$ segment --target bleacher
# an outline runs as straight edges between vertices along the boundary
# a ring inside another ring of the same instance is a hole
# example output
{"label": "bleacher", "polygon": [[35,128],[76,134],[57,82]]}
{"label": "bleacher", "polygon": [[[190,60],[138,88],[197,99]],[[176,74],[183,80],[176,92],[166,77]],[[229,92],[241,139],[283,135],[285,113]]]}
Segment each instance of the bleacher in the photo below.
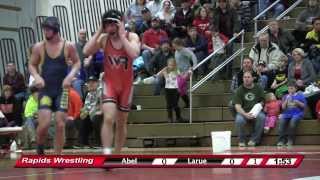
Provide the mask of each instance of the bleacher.
{"label": "bleacher", "polygon": [[[193,123],[176,123],[172,124],[167,122],[166,104],[164,96],[152,96],[152,86],[148,85],[136,85],[133,103],[142,105],[143,111],[134,111],[129,114],[128,136],[127,147],[147,147],[151,146],[155,147],[176,146],[210,146],[211,142],[210,131],[223,131],[232,130],[232,145],[237,145],[238,141],[233,118],[228,108],[228,103],[231,97],[230,88],[230,81],[211,81],[206,83],[193,94]],[[306,109],[305,118],[300,123],[297,129],[296,140],[296,145],[313,145],[320,144],[320,123],[316,120],[312,119],[309,109]],[[288,14],[290,19],[280,20],[281,27],[290,31],[294,30],[296,18],[301,11],[305,8],[307,2],[306,0]],[[272,146],[276,145],[278,136],[277,129],[274,129],[267,134],[263,136],[261,145],[268,145]],[[245,32],[244,55],[247,56],[251,48],[254,44],[254,32]],[[232,62],[234,71],[240,70],[240,55]],[[268,20],[258,20],[259,29],[263,28],[268,22]],[[189,117],[189,109],[184,108],[182,115],[187,118]],[[241,47],[241,43],[235,43],[235,51]],[[180,107],[183,107],[184,103],[180,102]]]}
{"label": "bleacher", "polygon": [[[210,131],[219,131],[232,130],[232,144],[237,146],[236,130],[235,132],[234,120],[228,108],[228,102],[231,97],[229,89],[230,81],[211,81],[205,83],[202,87],[195,92],[193,96],[193,123],[168,123],[167,118],[166,105],[164,96],[152,96],[152,85],[135,85],[135,90],[133,102],[142,106],[142,111],[132,111],[129,116],[128,125],[128,140],[126,145],[129,147],[140,147],[147,146],[151,147],[162,146],[210,146],[211,142],[210,135]],[[310,117],[310,113],[307,109],[305,117],[298,126],[297,133],[296,144],[301,145],[311,145],[320,144],[320,123]],[[289,30],[294,30],[295,18],[305,7],[308,1],[306,0],[289,14],[290,18],[285,20],[281,20],[281,26]],[[273,129],[269,134],[263,136],[262,145],[275,145],[277,137],[277,130]],[[245,48],[244,55],[248,55],[250,50],[254,43],[253,32],[245,32]],[[240,68],[240,55],[232,62],[235,72]],[[182,112],[183,117],[189,118],[189,109],[184,108]],[[26,47],[37,39],[41,39],[41,37],[36,37],[35,36],[22,47]],[[258,22],[260,29],[266,25],[267,21],[263,20]],[[66,35],[71,39],[75,39],[66,30]],[[238,50],[241,46],[238,42],[234,47]],[[63,15],[59,10],[55,13],[61,17]],[[37,24],[41,23],[41,17],[38,17]],[[5,55],[3,53],[1,56],[3,63]],[[184,104],[180,102],[182,108]],[[21,64],[24,64],[25,58]],[[78,2],[75,0],[71,2]],[[17,29],[14,30],[19,33]],[[21,67],[20,70],[25,69]],[[71,21],[74,19],[68,19]],[[80,27],[74,27],[75,29]]]}

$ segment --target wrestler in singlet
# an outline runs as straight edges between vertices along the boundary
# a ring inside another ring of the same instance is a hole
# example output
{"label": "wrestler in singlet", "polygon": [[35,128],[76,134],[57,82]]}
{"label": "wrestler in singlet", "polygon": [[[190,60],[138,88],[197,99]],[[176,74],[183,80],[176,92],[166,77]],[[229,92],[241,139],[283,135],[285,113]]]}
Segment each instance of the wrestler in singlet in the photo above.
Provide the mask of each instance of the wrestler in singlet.
{"label": "wrestler in singlet", "polygon": [[64,51],[65,47],[65,41],[64,41],[58,57],[53,58],[48,55],[46,48],[46,42],[43,43],[44,49],[44,55],[40,62],[39,69],[41,76],[45,82],[45,86],[41,90],[39,94],[39,109],[50,109],[53,111],[61,111],[66,112],[67,108],[67,96],[62,96],[63,92],[62,84],[64,79],[67,75],[68,71],[68,66],[66,62]]}
{"label": "wrestler in singlet", "polygon": [[123,47],[120,49],[116,49],[112,44],[111,39],[107,38],[105,47],[104,52],[106,56],[104,60],[104,85],[103,102],[112,102],[117,104],[120,111],[126,112],[130,111],[133,89],[132,85],[133,81],[133,69],[132,67],[133,59],[130,58]]}

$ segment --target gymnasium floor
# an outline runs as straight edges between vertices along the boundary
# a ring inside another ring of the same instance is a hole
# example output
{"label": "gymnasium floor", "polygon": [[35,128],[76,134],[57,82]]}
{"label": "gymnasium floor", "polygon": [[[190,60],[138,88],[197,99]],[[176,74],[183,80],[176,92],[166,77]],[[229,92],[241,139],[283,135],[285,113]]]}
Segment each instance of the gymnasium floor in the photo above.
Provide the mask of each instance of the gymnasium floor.
{"label": "gymnasium floor", "polygon": [[[173,179],[194,180],[204,180],[209,179],[220,180],[243,180],[267,179],[272,180],[288,180],[301,178],[304,180],[320,180],[320,146],[295,146],[291,148],[263,147],[243,148],[233,147],[231,151],[225,153],[232,154],[288,154],[292,153],[297,154],[303,154],[305,157],[302,163],[298,168],[292,169],[264,168],[251,169],[241,168],[236,169],[228,168],[193,168],[189,169],[185,168],[175,169],[170,169],[152,168],[144,169],[140,168],[114,169],[107,171],[103,169],[87,169],[67,168],[62,170],[56,169],[31,168],[25,169],[14,168],[15,160],[10,160],[7,155],[3,156],[0,161],[0,180],[7,179],[46,180],[64,180],[105,179],[130,180],[169,180]],[[136,148],[125,148],[122,154],[211,154],[211,148]],[[87,150],[66,150],[64,154],[100,154],[99,150],[85,149]],[[34,151],[25,151],[24,154],[34,154]]]}

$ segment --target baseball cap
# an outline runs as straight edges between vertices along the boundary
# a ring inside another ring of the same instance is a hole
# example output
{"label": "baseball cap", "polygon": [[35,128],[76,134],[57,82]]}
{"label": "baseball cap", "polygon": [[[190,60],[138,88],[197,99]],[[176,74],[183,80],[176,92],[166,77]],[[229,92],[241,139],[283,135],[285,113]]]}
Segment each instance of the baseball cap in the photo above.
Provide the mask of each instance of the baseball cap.
{"label": "baseball cap", "polygon": [[97,81],[98,79],[94,76],[90,76],[87,81]]}
{"label": "baseball cap", "polygon": [[146,13],[151,11],[146,7],[144,7],[141,11],[141,13]]}

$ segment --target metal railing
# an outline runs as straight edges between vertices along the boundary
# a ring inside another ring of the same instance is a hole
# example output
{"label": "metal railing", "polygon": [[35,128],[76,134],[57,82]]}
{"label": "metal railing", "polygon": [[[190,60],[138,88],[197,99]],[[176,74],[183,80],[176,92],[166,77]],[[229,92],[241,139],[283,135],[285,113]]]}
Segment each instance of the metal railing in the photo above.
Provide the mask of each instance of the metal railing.
{"label": "metal railing", "polygon": [[262,16],[277,4],[282,0],[278,0],[276,1],[269,6],[255,17],[253,18],[254,22],[254,34],[256,34],[258,30],[258,26],[257,23],[258,19]]}
{"label": "metal railing", "polygon": [[[298,0],[288,8],[277,17],[275,18],[277,21],[280,20],[290,12],[302,2],[305,0]],[[255,34],[254,36],[255,38],[259,36],[261,34],[265,32],[269,29],[269,27],[267,24],[266,26],[257,32],[255,30]]]}
{"label": "metal railing", "polygon": [[189,95],[190,99],[189,112],[189,123],[192,123],[192,107],[193,101],[192,93],[198,88],[205,82],[214,75],[218,72],[231,61],[237,56],[241,53],[241,63],[243,59],[243,53],[242,53],[245,48],[244,47],[244,35],[245,31],[243,30],[241,30],[237,35],[232,38],[223,46],[219,48],[213,52],[199,63],[191,70],[195,71],[198,68],[203,64],[209,60],[220,51],[224,49],[231,43],[236,40],[240,35],[241,37],[241,48],[232,55],[226,60],[214,69],[206,76],[203,78],[193,86],[192,85],[193,81],[192,79],[192,75],[190,76],[189,87]]}

